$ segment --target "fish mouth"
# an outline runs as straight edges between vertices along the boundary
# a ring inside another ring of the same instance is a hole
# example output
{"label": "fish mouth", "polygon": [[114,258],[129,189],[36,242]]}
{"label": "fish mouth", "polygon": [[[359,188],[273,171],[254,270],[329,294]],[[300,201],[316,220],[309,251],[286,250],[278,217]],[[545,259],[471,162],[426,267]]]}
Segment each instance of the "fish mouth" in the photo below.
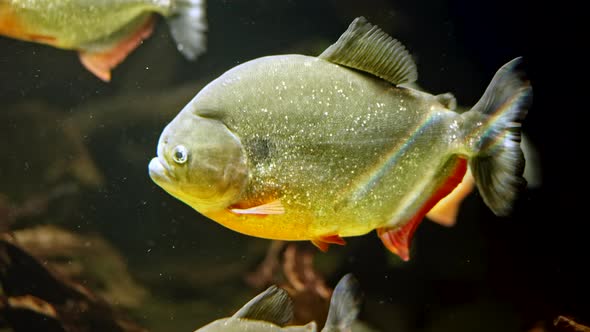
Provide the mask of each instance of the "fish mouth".
{"label": "fish mouth", "polygon": [[150,162],[148,166],[149,174],[153,181],[159,184],[163,182],[171,182],[172,178],[171,174],[168,168],[158,157],[154,157]]}

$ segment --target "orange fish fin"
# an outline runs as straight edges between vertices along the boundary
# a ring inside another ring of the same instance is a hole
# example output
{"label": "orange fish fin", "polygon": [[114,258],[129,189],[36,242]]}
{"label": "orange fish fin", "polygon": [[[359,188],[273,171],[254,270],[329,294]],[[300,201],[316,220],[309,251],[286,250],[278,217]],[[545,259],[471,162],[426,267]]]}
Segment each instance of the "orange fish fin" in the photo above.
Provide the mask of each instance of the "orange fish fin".
{"label": "orange fish fin", "polygon": [[426,215],[427,218],[439,224],[447,227],[451,227],[455,225],[459,209],[462,202],[474,189],[474,180],[470,171],[467,171],[460,184],[448,195],[439,201]]}
{"label": "orange fish fin", "polygon": [[142,41],[150,36],[154,28],[155,18],[152,16],[131,35],[115,44],[113,47],[107,50],[99,52],[92,52],[80,51],[79,56],[81,63],[91,72],[103,81],[108,82],[111,78],[111,70],[119,64],[135,49],[142,43]]}
{"label": "orange fish fin", "polygon": [[243,209],[235,208],[230,209],[231,212],[238,214],[244,214],[267,215],[271,215],[284,214],[285,210],[280,200],[276,200],[262,205],[255,206],[250,208]]}
{"label": "orange fish fin", "polygon": [[388,249],[393,253],[399,256],[402,260],[407,261],[409,260],[409,251],[410,243],[414,233],[421,221],[421,219],[413,219],[400,228],[378,228],[377,231],[378,235],[386,247]]}
{"label": "orange fish fin", "polygon": [[453,169],[447,178],[426,202],[409,221],[405,222],[402,227],[385,227],[377,229],[378,235],[381,239],[386,247],[392,252],[397,255],[405,261],[409,261],[409,250],[414,233],[428,211],[432,209],[440,200],[450,194],[459,184],[462,180],[467,170],[467,160],[458,156],[454,161]]}
{"label": "orange fish fin", "polygon": [[27,36],[31,41],[48,44],[55,44],[57,39],[55,37],[46,35],[32,34],[27,35]]}
{"label": "orange fish fin", "polygon": [[344,239],[337,234],[332,234],[328,235],[324,235],[310,241],[323,252],[327,252],[328,249],[330,244],[345,245],[346,243]]}
{"label": "orange fish fin", "polygon": [[346,245],[346,243],[344,239],[337,234],[333,234],[329,235],[320,236],[318,239],[318,240],[329,244]]}
{"label": "orange fish fin", "polygon": [[317,248],[323,252],[327,252],[329,247],[329,243],[324,242],[320,240],[314,239],[310,241],[312,242],[312,244],[317,247]]}

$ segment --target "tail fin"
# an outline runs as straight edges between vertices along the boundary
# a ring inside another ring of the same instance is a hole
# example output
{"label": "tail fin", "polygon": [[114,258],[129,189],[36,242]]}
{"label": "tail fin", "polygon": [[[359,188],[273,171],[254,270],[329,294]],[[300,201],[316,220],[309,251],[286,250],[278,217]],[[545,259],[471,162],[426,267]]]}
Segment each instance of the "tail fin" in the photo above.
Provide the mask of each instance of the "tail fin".
{"label": "tail fin", "polygon": [[352,324],[357,317],[360,310],[360,303],[361,299],[360,290],[356,278],[351,274],[347,274],[339,281],[334,290],[331,298],[328,316],[322,332],[350,332]]}
{"label": "tail fin", "polygon": [[206,50],[206,43],[205,32],[207,28],[205,16],[204,0],[174,0],[172,12],[167,20],[169,24],[172,36],[176,42],[178,50],[189,60],[193,60]]}
{"label": "tail fin", "polygon": [[526,115],[532,96],[532,88],[522,72],[516,68],[521,62],[521,58],[516,58],[503,66],[498,70],[482,97],[472,109],[463,115],[469,125],[468,141],[474,154],[470,161],[470,167],[479,191],[484,201],[496,215],[507,215],[510,211],[514,200],[519,190],[526,186],[526,181],[522,176],[524,168],[524,156],[520,146],[520,132],[521,122]]}

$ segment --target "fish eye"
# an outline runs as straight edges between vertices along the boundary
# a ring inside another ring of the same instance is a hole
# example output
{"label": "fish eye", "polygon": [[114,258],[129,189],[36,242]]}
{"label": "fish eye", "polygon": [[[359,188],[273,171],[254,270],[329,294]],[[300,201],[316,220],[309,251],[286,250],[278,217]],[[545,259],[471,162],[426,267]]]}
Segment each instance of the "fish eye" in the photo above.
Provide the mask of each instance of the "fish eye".
{"label": "fish eye", "polygon": [[174,149],[172,153],[172,157],[174,161],[178,164],[184,164],[188,159],[188,151],[186,147],[182,145],[177,145]]}

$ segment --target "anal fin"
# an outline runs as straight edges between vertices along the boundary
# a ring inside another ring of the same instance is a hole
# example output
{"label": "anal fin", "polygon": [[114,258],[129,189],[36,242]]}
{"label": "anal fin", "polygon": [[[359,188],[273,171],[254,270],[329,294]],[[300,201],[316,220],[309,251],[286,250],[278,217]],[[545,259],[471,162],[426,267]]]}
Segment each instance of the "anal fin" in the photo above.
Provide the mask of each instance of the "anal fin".
{"label": "anal fin", "polygon": [[440,200],[450,194],[461,182],[464,177],[467,170],[467,160],[462,157],[458,157],[451,159],[447,165],[450,169],[449,175],[439,186],[431,196],[418,210],[411,219],[403,223],[402,227],[383,227],[377,229],[378,235],[388,249],[405,261],[409,261],[409,250],[412,238],[418,226],[428,211],[432,209]]}
{"label": "anal fin", "polygon": [[150,36],[153,30],[155,22],[155,18],[151,16],[136,30],[130,35],[117,43],[109,49],[99,52],[94,52],[80,51],[79,56],[81,63],[91,72],[103,81],[108,82],[111,78],[111,70],[119,64],[135,49],[140,45],[142,41]]}

